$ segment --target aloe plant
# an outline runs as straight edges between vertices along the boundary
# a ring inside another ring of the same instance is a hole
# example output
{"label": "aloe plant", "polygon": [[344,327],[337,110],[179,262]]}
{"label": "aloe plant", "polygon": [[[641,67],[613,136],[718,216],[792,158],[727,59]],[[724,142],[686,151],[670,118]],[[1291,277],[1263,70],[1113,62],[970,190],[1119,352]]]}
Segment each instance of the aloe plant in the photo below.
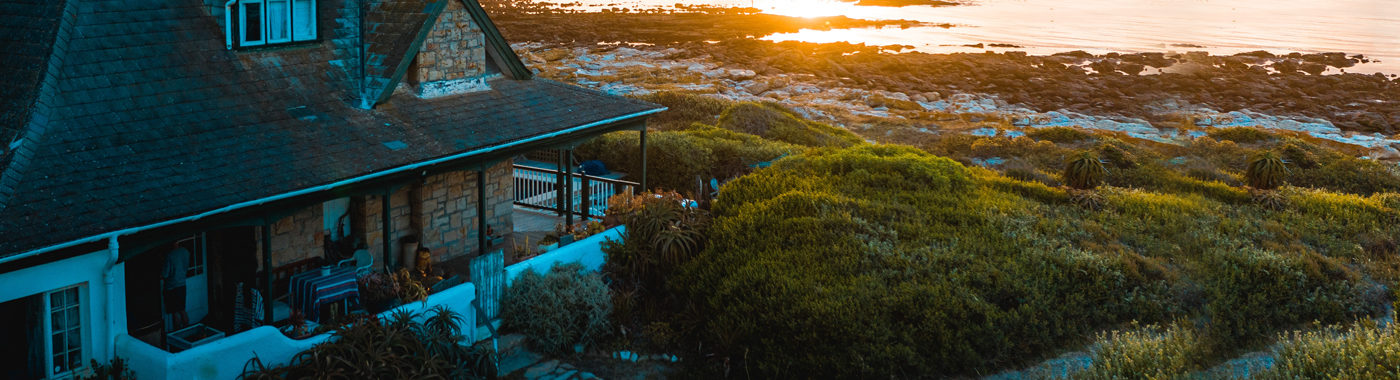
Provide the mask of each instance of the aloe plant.
{"label": "aloe plant", "polygon": [[1249,163],[1245,175],[1247,181],[1250,187],[1261,190],[1272,190],[1282,186],[1289,171],[1284,160],[1280,158],[1273,152],[1267,152],[1258,156]]}
{"label": "aloe plant", "polygon": [[1063,175],[1065,183],[1072,188],[1082,190],[1091,190],[1097,187],[1108,173],[1102,161],[1092,152],[1088,151],[1084,151],[1068,161],[1065,169]]}

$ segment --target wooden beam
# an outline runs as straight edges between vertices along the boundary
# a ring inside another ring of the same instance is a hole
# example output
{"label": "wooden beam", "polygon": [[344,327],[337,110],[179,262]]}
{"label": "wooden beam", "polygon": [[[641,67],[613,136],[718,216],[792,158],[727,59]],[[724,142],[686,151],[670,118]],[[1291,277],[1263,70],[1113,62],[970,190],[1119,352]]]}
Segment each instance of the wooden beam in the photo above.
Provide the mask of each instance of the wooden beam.
{"label": "wooden beam", "polygon": [[383,250],[382,255],[386,273],[390,272],[395,268],[396,264],[392,253],[391,230],[391,224],[392,220],[390,215],[391,205],[392,189],[386,188],[381,196],[381,218],[382,246]]}

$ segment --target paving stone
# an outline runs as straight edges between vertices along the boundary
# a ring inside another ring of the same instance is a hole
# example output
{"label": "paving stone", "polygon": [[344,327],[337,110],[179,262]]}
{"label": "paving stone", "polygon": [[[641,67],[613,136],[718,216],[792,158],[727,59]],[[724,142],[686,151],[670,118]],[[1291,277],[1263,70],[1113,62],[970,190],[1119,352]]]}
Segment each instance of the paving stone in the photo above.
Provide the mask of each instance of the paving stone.
{"label": "paving stone", "polygon": [[510,374],[530,366],[538,362],[543,358],[542,356],[526,350],[519,350],[516,352],[502,357],[498,369],[498,373],[503,374]]}
{"label": "paving stone", "polygon": [[551,360],[534,365],[525,370],[524,377],[531,380],[544,378],[557,368],[559,361],[557,360]]}
{"label": "paving stone", "polygon": [[562,373],[558,375],[555,379],[563,380],[566,379],[570,379],[574,377],[579,371],[575,370],[569,370],[567,371]]}

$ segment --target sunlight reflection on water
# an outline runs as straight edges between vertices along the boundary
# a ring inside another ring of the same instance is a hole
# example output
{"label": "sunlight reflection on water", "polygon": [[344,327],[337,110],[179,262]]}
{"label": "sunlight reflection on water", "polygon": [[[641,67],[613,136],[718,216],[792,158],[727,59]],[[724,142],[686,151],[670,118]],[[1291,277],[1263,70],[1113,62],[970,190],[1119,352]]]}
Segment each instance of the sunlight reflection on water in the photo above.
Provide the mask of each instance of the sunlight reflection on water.
{"label": "sunlight reflection on water", "polygon": [[[801,16],[843,15],[863,19],[905,19],[937,24],[951,24],[955,27],[869,28],[825,31],[811,30],[767,36],[763,39],[778,41],[834,42],[840,41],[878,45],[911,45],[915,50],[934,53],[1000,51],[1025,51],[1034,55],[1076,50],[1092,52],[1207,51],[1213,54],[1230,54],[1261,49],[1276,53],[1341,51],[1382,61],[1351,68],[1347,71],[1400,73],[1400,2],[1385,0],[980,0],[965,6],[941,7],[878,7],[828,0],[580,0],[583,9],[622,8],[670,8],[675,4],[755,7],[767,13]],[[990,47],[1000,43],[1015,47]],[[966,47],[981,43],[983,48]]]}

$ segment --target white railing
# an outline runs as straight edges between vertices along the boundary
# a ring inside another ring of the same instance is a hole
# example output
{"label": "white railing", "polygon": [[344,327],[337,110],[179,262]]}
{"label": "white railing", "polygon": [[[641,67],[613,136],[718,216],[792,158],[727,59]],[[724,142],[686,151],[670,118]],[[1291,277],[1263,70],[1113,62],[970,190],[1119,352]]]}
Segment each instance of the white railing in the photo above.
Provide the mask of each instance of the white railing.
{"label": "white railing", "polygon": [[[638,183],[575,173],[569,176],[569,197],[566,207],[568,211],[578,216],[600,218],[604,215],[609,197],[639,187]],[[555,170],[516,164],[514,168],[514,204],[524,207],[558,212],[561,186],[559,180],[561,173]]]}

